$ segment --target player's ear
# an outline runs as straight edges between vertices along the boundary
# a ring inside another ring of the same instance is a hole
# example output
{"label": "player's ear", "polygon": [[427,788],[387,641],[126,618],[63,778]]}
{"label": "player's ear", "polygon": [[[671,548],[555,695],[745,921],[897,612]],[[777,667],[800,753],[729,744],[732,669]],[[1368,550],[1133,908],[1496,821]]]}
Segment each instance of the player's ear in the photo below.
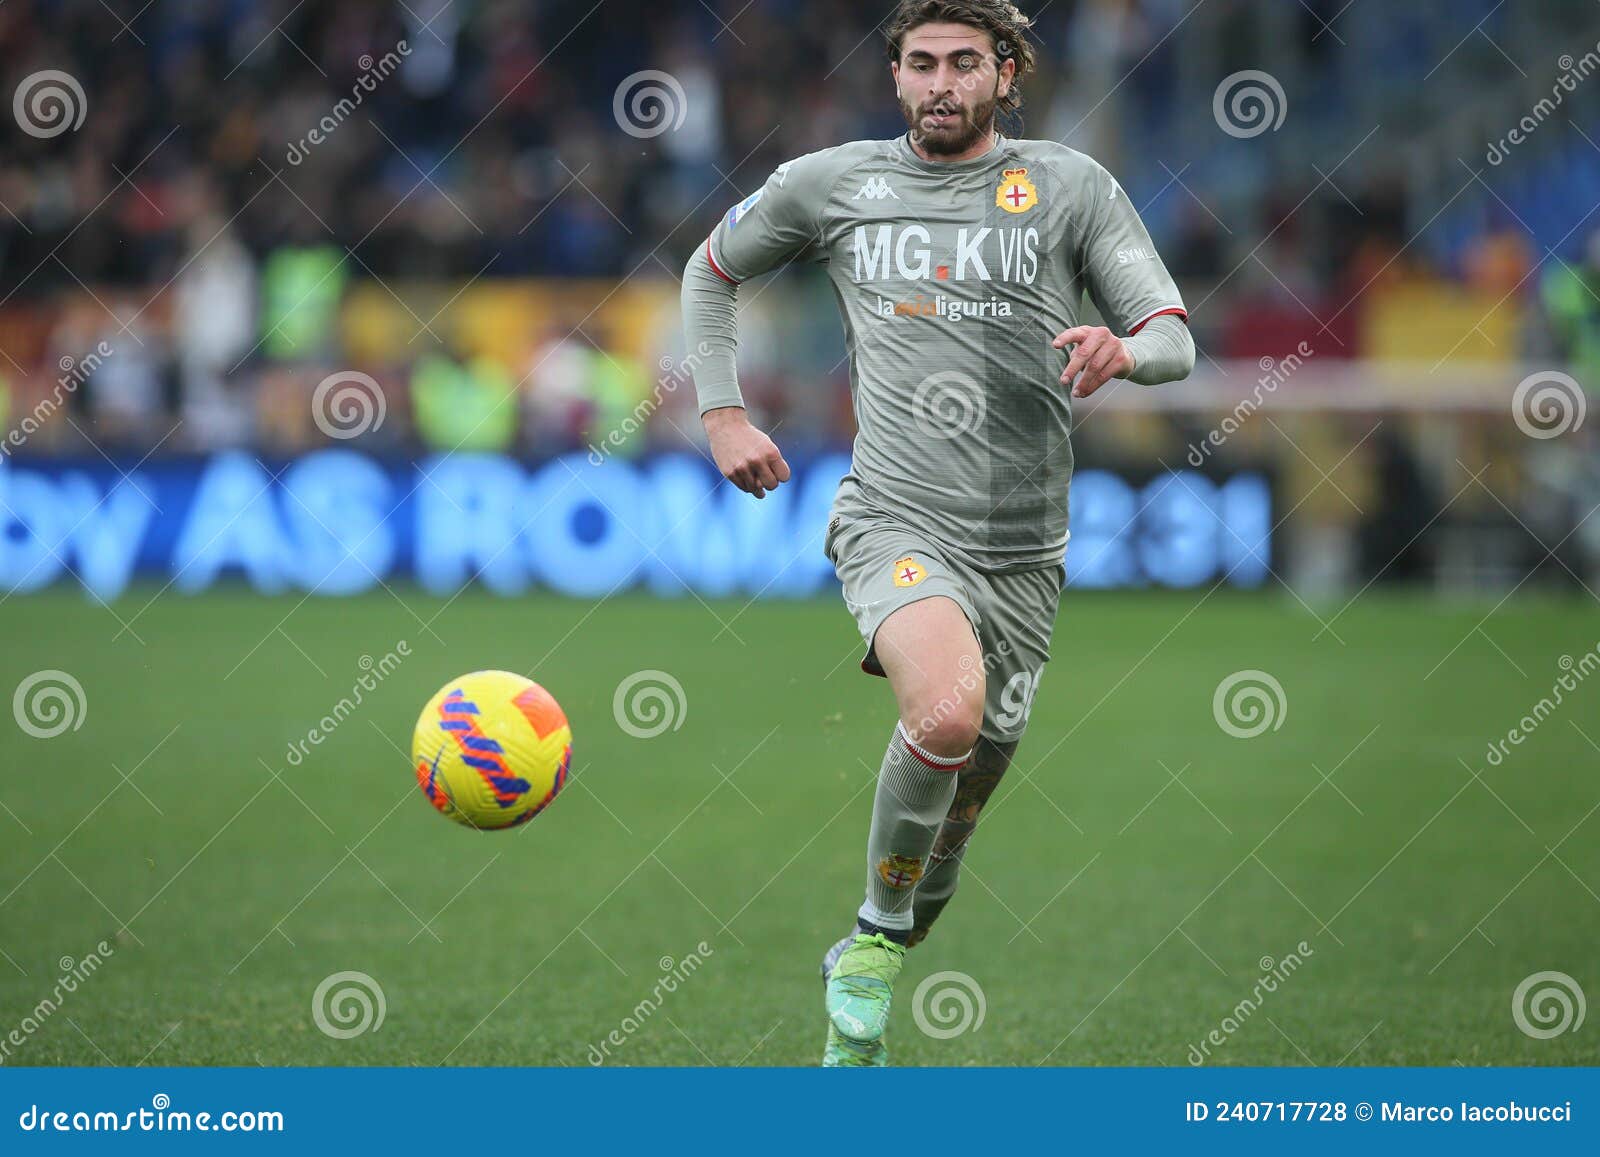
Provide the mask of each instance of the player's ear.
{"label": "player's ear", "polygon": [[1001,63],[998,73],[998,83],[997,96],[1002,97],[1009,95],[1016,69],[1015,58],[1006,58]]}

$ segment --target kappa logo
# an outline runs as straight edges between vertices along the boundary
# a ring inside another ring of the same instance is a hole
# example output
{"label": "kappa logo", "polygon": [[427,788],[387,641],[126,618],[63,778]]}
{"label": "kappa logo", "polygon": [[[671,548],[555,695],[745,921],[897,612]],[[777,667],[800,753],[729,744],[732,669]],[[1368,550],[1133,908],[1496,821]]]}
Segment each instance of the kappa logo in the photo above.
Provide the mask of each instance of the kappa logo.
{"label": "kappa logo", "polygon": [[852,199],[859,199],[880,200],[888,198],[899,199],[883,176],[875,176],[868,179]]}

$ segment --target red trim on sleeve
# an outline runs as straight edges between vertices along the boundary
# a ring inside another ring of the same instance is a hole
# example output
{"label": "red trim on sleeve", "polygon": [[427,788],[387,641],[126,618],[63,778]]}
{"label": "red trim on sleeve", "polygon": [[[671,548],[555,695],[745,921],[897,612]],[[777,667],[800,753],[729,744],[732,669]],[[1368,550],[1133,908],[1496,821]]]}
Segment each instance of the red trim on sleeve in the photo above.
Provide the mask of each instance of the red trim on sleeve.
{"label": "red trim on sleeve", "polygon": [[1167,307],[1156,311],[1141,320],[1131,327],[1129,331],[1129,336],[1135,335],[1154,318],[1169,314],[1176,314],[1186,322],[1188,317],[1186,309],[1179,307]]}
{"label": "red trim on sleeve", "polygon": [[737,286],[739,282],[727,274],[718,266],[712,253],[711,240],[708,236],[706,244],[706,255],[711,268],[716,275],[730,284]]}

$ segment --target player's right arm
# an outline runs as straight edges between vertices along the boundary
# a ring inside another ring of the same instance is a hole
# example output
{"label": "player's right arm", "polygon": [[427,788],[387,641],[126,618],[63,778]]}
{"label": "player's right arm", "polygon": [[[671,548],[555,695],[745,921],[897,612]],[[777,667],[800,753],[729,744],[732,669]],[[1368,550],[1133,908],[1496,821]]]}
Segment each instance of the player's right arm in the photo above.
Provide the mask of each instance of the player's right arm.
{"label": "player's right arm", "polygon": [[736,361],[737,338],[736,295],[740,281],[771,270],[792,259],[815,254],[819,243],[818,214],[827,194],[826,187],[819,188],[819,153],[780,166],[757,193],[734,206],[685,266],[682,288],[682,308],[688,348],[709,351],[699,362],[694,374],[699,406],[714,461],[725,478],[758,498],[790,478],[790,469],[772,439],[750,423],[738,384]]}

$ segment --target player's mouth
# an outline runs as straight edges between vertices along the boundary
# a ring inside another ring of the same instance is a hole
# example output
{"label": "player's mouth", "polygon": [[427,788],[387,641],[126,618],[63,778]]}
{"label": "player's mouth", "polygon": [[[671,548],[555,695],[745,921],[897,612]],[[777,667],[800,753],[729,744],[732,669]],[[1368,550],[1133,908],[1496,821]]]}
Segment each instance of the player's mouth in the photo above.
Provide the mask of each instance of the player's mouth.
{"label": "player's mouth", "polygon": [[940,102],[923,109],[923,122],[931,122],[934,127],[950,127],[959,121],[960,115],[958,106],[944,102]]}

